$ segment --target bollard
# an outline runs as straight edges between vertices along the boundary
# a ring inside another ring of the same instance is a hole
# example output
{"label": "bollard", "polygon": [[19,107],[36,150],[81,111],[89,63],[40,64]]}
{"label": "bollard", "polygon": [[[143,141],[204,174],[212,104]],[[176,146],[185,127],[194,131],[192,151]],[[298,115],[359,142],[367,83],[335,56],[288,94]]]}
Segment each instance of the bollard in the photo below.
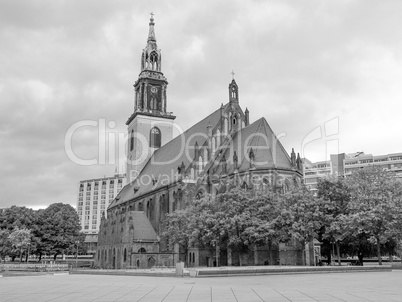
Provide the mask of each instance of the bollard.
{"label": "bollard", "polygon": [[184,262],[179,262],[177,263],[176,264],[176,276],[184,277],[183,276],[184,266]]}

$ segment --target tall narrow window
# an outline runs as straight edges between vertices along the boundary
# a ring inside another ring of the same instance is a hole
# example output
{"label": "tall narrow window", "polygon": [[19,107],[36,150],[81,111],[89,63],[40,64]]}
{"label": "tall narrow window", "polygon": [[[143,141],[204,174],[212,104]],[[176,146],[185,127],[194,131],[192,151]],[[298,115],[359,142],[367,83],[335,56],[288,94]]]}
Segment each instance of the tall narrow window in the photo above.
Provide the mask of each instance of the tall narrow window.
{"label": "tall narrow window", "polygon": [[158,56],[156,52],[152,52],[150,55],[150,59],[151,69],[154,70],[158,70],[157,66],[158,62]]}
{"label": "tall narrow window", "polygon": [[134,137],[133,130],[131,131],[130,146],[130,151],[132,151],[134,147]]}
{"label": "tall narrow window", "polygon": [[150,132],[150,147],[156,148],[160,148],[161,146],[161,134],[160,130],[156,127],[153,127]]}

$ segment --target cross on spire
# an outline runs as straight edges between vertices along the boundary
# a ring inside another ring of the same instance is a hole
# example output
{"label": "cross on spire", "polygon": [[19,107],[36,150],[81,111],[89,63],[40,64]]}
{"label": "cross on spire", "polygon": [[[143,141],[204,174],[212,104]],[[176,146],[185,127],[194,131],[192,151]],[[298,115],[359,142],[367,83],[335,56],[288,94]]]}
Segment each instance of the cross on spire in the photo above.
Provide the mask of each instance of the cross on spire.
{"label": "cross on spire", "polygon": [[153,19],[154,13],[152,11],[150,14],[152,19]]}
{"label": "cross on spire", "polygon": [[232,69],[231,75],[232,73],[232,78],[234,81],[234,76],[235,74],[233,70]]}

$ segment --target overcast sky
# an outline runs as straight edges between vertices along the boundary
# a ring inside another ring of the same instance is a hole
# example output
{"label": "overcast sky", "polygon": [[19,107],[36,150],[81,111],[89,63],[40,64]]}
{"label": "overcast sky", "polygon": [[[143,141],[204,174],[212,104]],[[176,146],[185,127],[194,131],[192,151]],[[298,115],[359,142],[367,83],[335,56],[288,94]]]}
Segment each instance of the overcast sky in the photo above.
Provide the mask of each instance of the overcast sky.
{"label": "overcast sky", "polygon": [[[30,1],[2,0],[0,7],[0,208],[14,205],[38,207],[60,202],[76,205],[78,180],[113,175],[117,162],[105,158],[105,164],[86,166],[74,163],[65,151],[65,137],[71,126],[82,121],[105,123],[107,133],[126,133],[125,122],[133,111],[133,84],[139,75],[141,50],[146,46],[150,11],[155,13],[155,29],[158,47],[162,49],[162,70],[168,79],[168,110],[174,113],[180,126],[186,129],[228,101],[228,87],[233,69],[239,89],[241,107],[249,109],[251,122],[263,116],[278,135],[288,153],[293,149],[313,161],[325,160],[329,153],[350,153],[360,151],[376,155],[402,152],[401,136],[402,122],[402,1],[337,0],[329,1],[246,1],[242,0],[166,1],[139,0],[87,1]],[[80,127],[73,135],[72,148],[76,156],[83,159],[97,159],[99,151],[98,127]]]}

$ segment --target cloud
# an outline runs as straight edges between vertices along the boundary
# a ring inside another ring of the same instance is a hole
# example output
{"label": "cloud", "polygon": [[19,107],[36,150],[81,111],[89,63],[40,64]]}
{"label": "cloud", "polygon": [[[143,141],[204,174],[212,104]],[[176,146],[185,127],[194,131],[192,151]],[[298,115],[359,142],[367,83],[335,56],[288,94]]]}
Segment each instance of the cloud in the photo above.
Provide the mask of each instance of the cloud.
{"label": "cloud", "polygon": [[[158,45],[162,50],[162,69],[168,80],[168,109],[177,116],[176,121],[185,129],[228,101],[228,87],[233,69],[239,88],[241,106],[248,107],[252,121],[264,116],[274,130],[282,136],[281,140],[287,150],[301,151],[303,139],[316,128],[324,129],[325,123],[335,118],[339,119],[339,134],[332,137],[338,140],[339,152],[365,151],[376,155],[402,151],[398,141],[401,122],[399,118],[401,89],[399,84],[402,71],[400,55],[402,48],[400,13],[402,4],[398,1],[293,1],[185,1],[77,1],[6,1],[0,2],[0,37],[2,44],[0,60],[0,163],[2,170],[0,207],[14,204],[39,206],[56,202],[76,203],[78,180],[111,175],[119,163],[106,161],[105,165],[83,166],[75,164],[66,154],[64,140],[68,129],[77,122],[88,120],[98,123],[105,121],[106,133],[125,133],[127,119],[133,111],[133,85],[140,71],[140,55],[146,44],[150,11],[155,13],[155,28]],[[83,127],[74,132],[72,143],[75,154],[84,159],[98,158],[99,152],[98,127]],[[306,147],[306,156],[315,161],[325,159],[329,137],[324,136]],[[111,120],[117,124],[113,129],[107,126]],[[110,154],[107,145],[106,158]]]}

